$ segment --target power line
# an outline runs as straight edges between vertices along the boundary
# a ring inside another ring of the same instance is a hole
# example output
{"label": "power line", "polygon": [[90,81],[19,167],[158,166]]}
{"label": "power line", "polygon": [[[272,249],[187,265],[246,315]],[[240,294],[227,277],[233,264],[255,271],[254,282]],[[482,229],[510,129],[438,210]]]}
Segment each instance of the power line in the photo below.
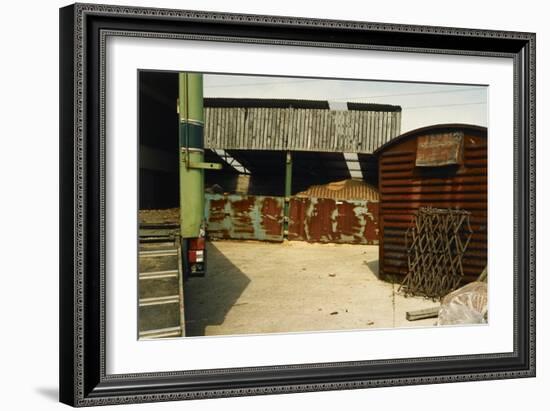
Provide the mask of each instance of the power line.
{"label": "power line", "polygon": [[413,109],[432,108],[447,107],[456,106],[477,105],[485,105],[488,103],[484,102],[473,102],[471,103],[467,103],[447,104],[434,105],[420,106],[405,106],[401,108],[411,110]]}
{"label": "power line", "polygon": [[219,85],[207,86],[203,87],[206,89],[207,88],[211,89],[216,88],[221,88],[244,87],[252,86],[265,85],[272,85],[291,84],[308,82],[315,81],[315,79],[310,79],[312,80],[299,80],[293,81],[273,82],[251,83],[230,84],[224,85]]}
{"label": "power line", "polygon": [[[416,96],[423,95],[444,94],[466,92],[477,90],[478,91],[482,90],[481,86],[477,87],[470,87],[457,90],[439,90],[423,92],[399,93],[363,96],[331,97],[325,97],[331,101],[348,101],[360,99],[385,98],[390,97]],[[276,85],[293,84],[317,81],[327,81],[325,80],[307,79],[309,80],[298,80],[292,81],[272,82],[250,83],[231,84],[214,86],[206,86],[205,89],[230,88],[240,87],[263,86]]]}
{"label": "power line", "polygon": [[343,100],[366,99],[375,98],[394,97],[407,96],[420,95],[441,94],[461,92],[477,90],[481,89],[478,87],[471,87],[471,88],[456,90],[440,90],[428,92],[403,93],[397,94],[374,95],[368,96],[363,96],[353,97],[351,96],[347,97],[331,98],[331,100]]}

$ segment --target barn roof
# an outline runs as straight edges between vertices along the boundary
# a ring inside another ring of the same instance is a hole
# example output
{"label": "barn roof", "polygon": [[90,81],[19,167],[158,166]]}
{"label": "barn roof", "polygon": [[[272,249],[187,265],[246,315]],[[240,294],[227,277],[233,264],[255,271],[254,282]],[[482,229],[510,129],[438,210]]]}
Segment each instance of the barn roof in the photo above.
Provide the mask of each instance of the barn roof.
{"label": "barn roof", "polygon": [[[329,102],[324,100],[290,99],[272,99],[250,98],[219,98],[205,97],[203,100],[204,107],[213,108],[283,108],[306,109],[317,109],[330,110]],[[371,111],[398,112],[403,111],[401,107],[396,105],[346,102],[347,110],[356,111]]]}
{"label": "barn roof", "polygon": [[331,110],[327,101],[276,99],[248,99],[204,98],[205,116],[204,134],[205,138],[205,148],[231,150],[267,150],[329,152],[350,152],[370,154],[379,147],[400,134],[401,124],[401,107],[397,106],[359,103],[347,103],[348,110]]}

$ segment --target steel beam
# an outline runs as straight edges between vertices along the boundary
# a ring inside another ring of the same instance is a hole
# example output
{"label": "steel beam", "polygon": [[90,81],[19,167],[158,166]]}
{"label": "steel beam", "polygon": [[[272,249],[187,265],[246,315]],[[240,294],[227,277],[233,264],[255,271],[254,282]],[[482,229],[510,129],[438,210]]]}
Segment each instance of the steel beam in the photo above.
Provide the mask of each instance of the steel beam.
{"label": "steel beam", "polygon": [[204,123],[203,112],[203,83],[202,74],[190,73],[179,73],[179,99],[178,103],[179,123],[179,168],[180,202],[180,234],[182,238],[190,238],[199,237],[204,218],[204,172],[202,168],[189,167],[191,163],[204,163],[204,144],[203,127]]}

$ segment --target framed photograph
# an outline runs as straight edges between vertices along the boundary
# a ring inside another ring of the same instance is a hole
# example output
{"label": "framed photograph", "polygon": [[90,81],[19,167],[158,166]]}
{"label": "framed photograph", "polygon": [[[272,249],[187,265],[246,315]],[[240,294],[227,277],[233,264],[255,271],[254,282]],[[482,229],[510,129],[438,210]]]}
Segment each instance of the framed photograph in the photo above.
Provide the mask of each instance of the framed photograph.
{"label": "framed photograph", "polygon": [[535,376],[535,33],[528,33],[99,5],[77,4],[60,9],[60,201],[61,205],[60,310],[60,400],[66,404],[82,406],[530,377]]}

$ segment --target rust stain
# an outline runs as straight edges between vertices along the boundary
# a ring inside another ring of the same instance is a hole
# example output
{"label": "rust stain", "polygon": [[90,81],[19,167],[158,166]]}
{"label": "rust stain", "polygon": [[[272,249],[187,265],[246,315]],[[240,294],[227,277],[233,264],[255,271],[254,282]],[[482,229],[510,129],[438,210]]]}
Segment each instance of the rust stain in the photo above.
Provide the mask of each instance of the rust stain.
{"label": "rust stain", "polygon": [[206,194],[205,212],[207,228],[207,234],[209,238],[278,241],[283,241],[283,211],[284,197],[273,197],[238,195],[228,195]]}
{"label": "rust stain", "polygon": [[230,198],[230,203],[232,210],[232,215],[231,223],[233,231],[237,238],[240,238],[239,234],[246,236],[247,234],[252,236],[254,233],[254,229],[252,225],[251,213],[254,207],[255,203],[253,198],[247,196],[242,199],[234,199],[232,202]]}
{"label": "rust stain", "polygon": [[282,217],[284,212],[283,207],[283,203],[273,198],[267,197],[263,199],[261,207],[261,212],[262,224],[266,234],[268,238],[274,237],[278,238],[281,234],[283,220]]}
{"label": "rust stain", "polygon": [[304,225],[305,213],[305,208],[309,206],[309,198],[296,199],[298,198],[291,198],[290,201],[289,215],[288,234],[288,240],[303,240],[305,239],[303,235],[305,229]]}
{"label": "rust stain", "polygon": [[416,159],[416,166],[438,166],[456,164],[461,164],[463,159],[464,143],[464,133],[460,132],[447,133],[418,136]]}
{"label": "rust stain", "polygon": [[379,239],[379,228],[378,223],[379,207],[378,203],[373,202],[368,204],[368,208],[369,212],[366,217],[371,221],[367,221],[367,224],[365,224],[365,229],[364,234],[365,238],[372,238]]}
{"label": "rust stain", "polygon": [[223,199],[219,200],[215,200],[211,201],[210,206],[210,220],[213,222],[222,222],[225,217],[225,209],[226,201]]}
{"label": "rust stain", "polygon": [[308,198],[291,198],[290,206],[289,240],[302,240],[311,242],[365,244],[378,244],[378,227],[377,218],[378,212],[377,203],[364,200],[358,200],[348,201],[312,197]]}
{"label": "rust stain", "polygon": [[[378,244],[378,203],[365,200],[344,201],[327,198],[294,198],[290,199],[288,239],[314,242],[364,244]],[[243,195],[215,195],[208,194],[206,198],[207,235],[211,238],[230,239],[247,239],[271,241],[283,241],[284,198],[280,197],[249,196]]]}

